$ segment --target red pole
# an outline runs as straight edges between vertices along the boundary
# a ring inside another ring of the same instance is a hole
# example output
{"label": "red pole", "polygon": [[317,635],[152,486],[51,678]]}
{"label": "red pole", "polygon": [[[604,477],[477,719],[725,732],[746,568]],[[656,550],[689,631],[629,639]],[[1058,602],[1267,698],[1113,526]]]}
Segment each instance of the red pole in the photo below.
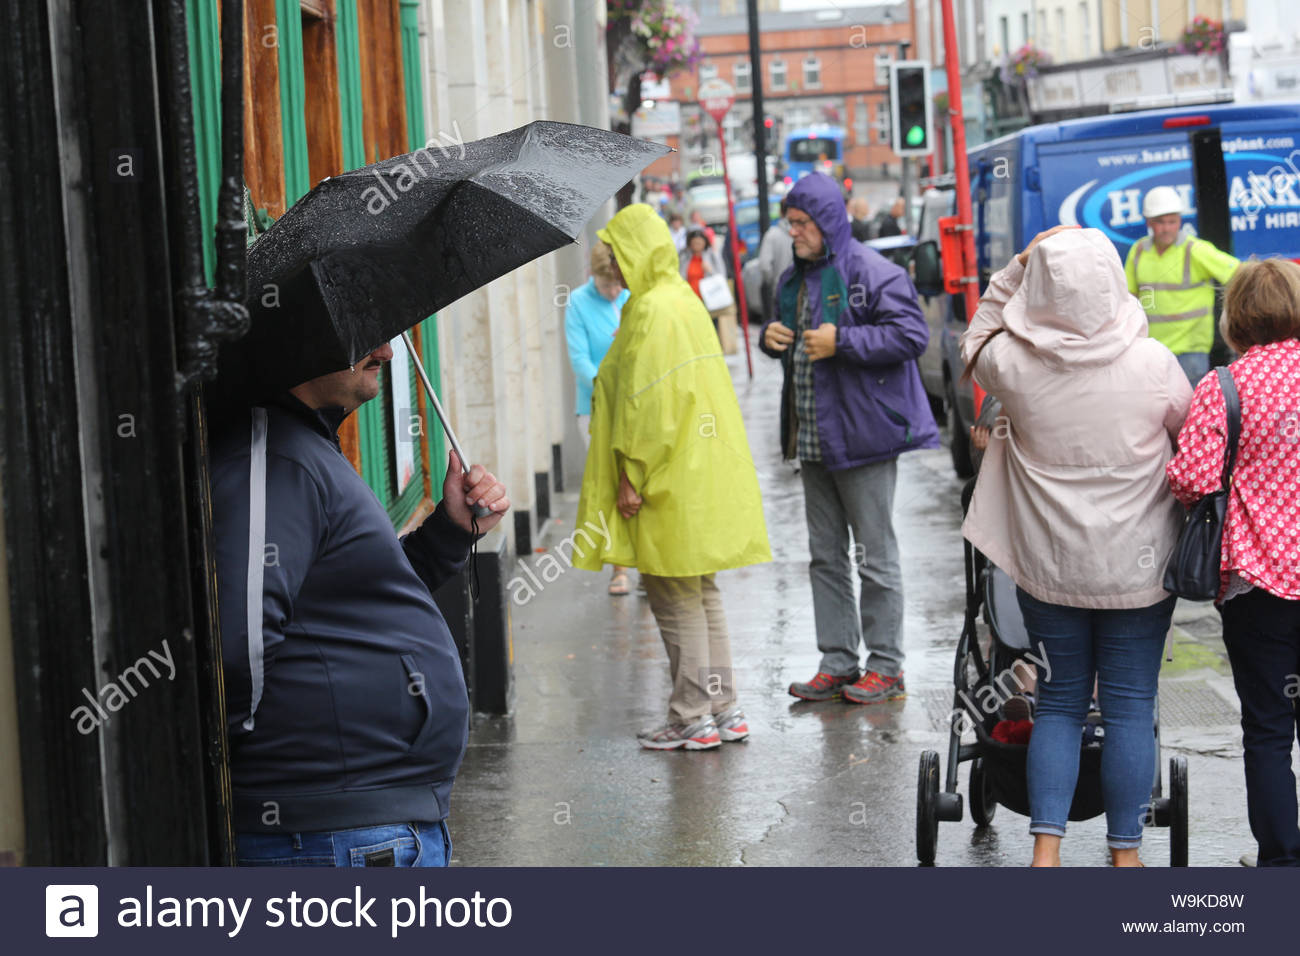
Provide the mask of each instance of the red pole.
{"label": "red pole", "polygon": [[[949,118],[952,131],[957,200],[958,227],[961,231],[962,267],[961,271],[968,323],[974,316],[979,300],[978,280],[971,195],[962,108],[960,57],[952,0],[941,0],[949,106]],[[983,390],[972,381],[975,402],[974,413],[978,417],[984,398]]]}
{"label": "red pole", "polygon": [[739,310],[749,377],[753,378],[753,367],[748,335],[749,327],[742,275],[742,265],[739,255],[734,206],[727,165],[725,135],[721,118],[716,120],[721,149],[721,155],[727,200],[729,225],[728,229],[729,241],[735,279],[735,299]]}

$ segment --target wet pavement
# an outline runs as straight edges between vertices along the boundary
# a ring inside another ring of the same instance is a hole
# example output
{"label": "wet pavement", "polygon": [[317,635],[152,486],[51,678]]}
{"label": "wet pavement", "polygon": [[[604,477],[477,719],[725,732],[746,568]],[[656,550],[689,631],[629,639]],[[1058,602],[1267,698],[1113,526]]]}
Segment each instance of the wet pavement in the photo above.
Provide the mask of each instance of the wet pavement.
{"label": "wet pavement", "polygon": [[[731,633],[737,685],[753,731],[748,741],[705,752],[646,752],[634,741],[637,729],[662,721],[670,688],[665,654],[645,597],[606,595],[607,576],[569,569],[513,613],[515,705],[510,717],[475,716],[466,759],[453,795],[454,862],[463,865],[891,865],[914,866],[918,757],[928,748],[946,757],[954,652],[963,619],[963,574],[959,492],[946,447],[902,457],[894,512],[906,585],[906,700],[870,706],[799,702],[785,693],[790,681],[810,678],[817,665],[800,479],[776,447],[780,366],[754,350],[755,378],[747,381],[743,354],[729,359],[759,473],[774,561],[718,575]],[[1163,766],[1174,753],[1189,759],[1191,865],[1234,866],[1243,852],[1255,850],[1246,820],[1236,703],[1213,606],[1185,604],[1175,613],[1174,658],[1161,672]],[[939,825],[937,865],[1026,865],[1032,848],[1026,818],[1000,807],[991,826],[978,830],[969,818]],[[1068,865],[1104,865],[1104,817],[1071,824],[1061,855]],[[577,494],[564,494],[541,543],[551,548],[571,532]],[[1168,863],[1168,829],[1150,829],[1142,856],[1149,865]],[[958,789],[965,795],[970,764],[962,764]]]}

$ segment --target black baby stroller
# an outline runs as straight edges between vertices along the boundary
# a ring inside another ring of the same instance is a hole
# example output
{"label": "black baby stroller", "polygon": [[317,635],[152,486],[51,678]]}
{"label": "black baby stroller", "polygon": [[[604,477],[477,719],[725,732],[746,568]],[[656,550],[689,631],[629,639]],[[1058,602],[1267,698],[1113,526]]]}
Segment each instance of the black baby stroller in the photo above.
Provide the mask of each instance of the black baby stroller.
{"label": "black baby stroller", "polygon": [[[920,760],[916,829],[917,858],[924,866],[934,863],[939,821],[961,821],[963,813],[962,796],[957,792],[959,763],[971,761],[968,792],[972,819],[980,827],[989,825],[999,804],[1019,814],[1029,816],[1026,770],[1027,745],[1003,743],[991,735],[1001,718],[992,701],[1006,700],[1015,662],[1032,652],[1012,580],[964,540],[966,597],[965,621],[956,655],[946,780],[940,791],[940,757],[936,751],[924,751]],[[1188,775],[1186,757],[1173,756],[1169,764],[1169,795],[1164,797],[1160,755],[1159,707],[1157,703],[1154,731],[1157,744],[1149,825],[1170,827],[1171,866],[1188,866]],[[1068,819],[1074,821],[1090,819],[1104,813],[1100,781],[1101,742],[1083,742],[1078,780]],[[981,649],[977,626],[981,611],[990,633],[987,657]],[[967,507],[975,484],[973,478],[963,491],[963,510]],[[963,731],[973,731],[975,742],[962,743]]]}

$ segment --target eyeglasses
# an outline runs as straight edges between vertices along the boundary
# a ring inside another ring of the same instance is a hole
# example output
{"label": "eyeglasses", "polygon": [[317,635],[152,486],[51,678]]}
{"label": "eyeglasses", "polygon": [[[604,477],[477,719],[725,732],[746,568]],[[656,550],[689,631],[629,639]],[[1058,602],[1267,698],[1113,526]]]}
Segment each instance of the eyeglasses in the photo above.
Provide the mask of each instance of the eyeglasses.
{"label": "eyeglasses", "polygon": [[797,218],[787,217],[787,221],[792,231],[797,230],[801,231],[813,223],[811,218]]}

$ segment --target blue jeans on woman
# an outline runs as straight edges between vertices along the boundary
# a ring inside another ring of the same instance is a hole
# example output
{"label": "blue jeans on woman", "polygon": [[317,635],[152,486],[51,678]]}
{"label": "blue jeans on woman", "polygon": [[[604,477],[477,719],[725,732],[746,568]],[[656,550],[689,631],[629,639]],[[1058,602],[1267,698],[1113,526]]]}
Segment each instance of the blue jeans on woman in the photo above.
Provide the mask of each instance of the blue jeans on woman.
{"label": "blue jeans on woman", "polygon": [[1101,785],[1107,820],[1107,844],[1112,849],[1139,848],[1155,777],[1156,753],[1154,712],[1162,650],[1176,601],[1173,596],[1145,608],[1096,610],[1045,603],[1018,588],[1017,593],[1026,628],[1035,650],[1047,663],[1039,665],[1034,727],[1028,752],[1027,777],[1032,834],[1064,835],[1078,776],[1083,731],[1096,676],[1100,709],[1105,730],[1101,762]]}
{"label": "blue jeans on woman", "polygon": [[236,862],[238,866],[341,867],[391,866],[398,867],[446,867],[450,863],[452,844],[445,821],[383,825],[327,831],[273,833],[240,833],[236,835]]}

